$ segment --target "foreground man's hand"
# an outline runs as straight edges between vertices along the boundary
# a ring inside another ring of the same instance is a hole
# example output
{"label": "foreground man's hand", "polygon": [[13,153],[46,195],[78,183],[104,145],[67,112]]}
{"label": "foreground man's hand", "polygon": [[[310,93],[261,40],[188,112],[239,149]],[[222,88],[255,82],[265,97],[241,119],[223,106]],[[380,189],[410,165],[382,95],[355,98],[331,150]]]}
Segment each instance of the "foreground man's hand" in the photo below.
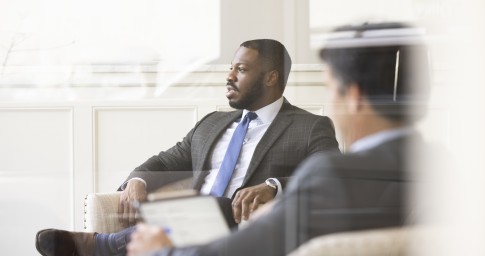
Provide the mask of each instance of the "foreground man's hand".
{"label": "foreground man's hand", "polygon": [[245,188],[238,191],[235,196],[232,203],[232,207],[234,218],[236,223],[240,223],[241,219],[244,220],[248,220],[250,214],[258,208],[260,204],[264,204],[268,202],[274,198],[276,194],[276,190],[270,187],[264,183],[251,187]]}
{"label": "foreground man's hand", "polygon": [[144,183],[138,180],[130,180],[127,185],[124,191],[122,191],[118,207],[118,212],[119,220],[122,225],[126,227],[134,225],[136,222],[135,216],[136,210],[133,206],[133,202],[137,201],[141,202],[146,201],[147,195],[146,189]]}
{"label": "foreground man's hand", "polygon": [[140,256],[153,251],[159,250],[164,248],[173,247],[173,245],[171,241],[160,227],[143,224],[138,224],[135,232],[131,236],[131,240],[127,247],[127,256]]}

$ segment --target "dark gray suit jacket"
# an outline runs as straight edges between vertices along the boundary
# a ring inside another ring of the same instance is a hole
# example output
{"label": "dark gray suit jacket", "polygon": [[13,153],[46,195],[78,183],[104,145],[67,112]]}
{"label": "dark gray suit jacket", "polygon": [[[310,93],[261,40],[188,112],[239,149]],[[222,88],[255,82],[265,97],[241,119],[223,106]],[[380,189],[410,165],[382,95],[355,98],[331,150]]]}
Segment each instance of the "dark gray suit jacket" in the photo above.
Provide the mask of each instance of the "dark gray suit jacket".
{"label": "dark gray suit jacket", "polygon": [[[252,186],[262,183],[269,177],[278,178],[284,186],[289,176],[291,176],[296,166],[309,155],[321,151],[338,151],[338,142],[336,141],[334,127],[332,121],[327,117],[315,115],[292,105],[285,99],[281,109],[256,147],[241,188]],[[169,182],[182,177],[194,176],[194,189],[200,189],[208,172],[211,153],[215,145],[228,126],[242,116],[242,110],[228,112],[212,112],[199,121],[191,131],[179,142],[175,146],[152,157],[132,172],[126,180],[139,176],[147,182],[147,190],[151,191]]]}
{"label": "dark gray suit jacket", "polygon": [[152,255],[170,255],[174,256],[185,255],[227,255],[236,256],[259,255],[269,256],[274,255],[284,255],[294,250],[300,245],[314,237],[335,232],[386,227],[403,225],[407,219],[405,193],[410,181],[406,167],[406,147],[407,138],[399,138],[387,142],[370,150],[342,155],[335,154],[317,153],[311,156],[300,165],[287,188],[283,197],[277,201],[272,211],[245,228],[230,235],[207,245],[160,251]]}

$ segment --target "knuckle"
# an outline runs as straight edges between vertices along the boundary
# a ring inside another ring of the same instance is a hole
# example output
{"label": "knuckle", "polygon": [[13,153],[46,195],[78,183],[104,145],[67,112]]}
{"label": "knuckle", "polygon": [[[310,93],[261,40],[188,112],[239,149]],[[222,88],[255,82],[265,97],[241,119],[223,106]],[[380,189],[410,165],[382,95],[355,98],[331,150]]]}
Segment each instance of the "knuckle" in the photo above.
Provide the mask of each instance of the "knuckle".
{"label": "knuckle", "polygon": [[247,204],[252,202],[252,198],[248,197],[247,197],[242,200],[244,204]]}

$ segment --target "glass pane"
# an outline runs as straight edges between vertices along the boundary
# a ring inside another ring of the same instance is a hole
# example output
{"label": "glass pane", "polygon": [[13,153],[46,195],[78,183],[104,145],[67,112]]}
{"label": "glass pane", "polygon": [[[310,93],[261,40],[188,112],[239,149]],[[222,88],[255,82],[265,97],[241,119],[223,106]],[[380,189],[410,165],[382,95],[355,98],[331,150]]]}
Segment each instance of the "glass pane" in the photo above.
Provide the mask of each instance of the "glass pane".
{"label": "glass pane", "polygon": [[79,82],[75,79],[83,76],[97,66],[114,65],[134,66],[147,65],[158,71],[162,70],[187,69],[217,59],[219,55],[220,29],[219,0],[188,0],[168,1],[146,0],[135,1],[121,0],[97,0],[75,1],[51,0],[42,1],[26,0],[2,1],[0,11],[0,87],[62,86]]}

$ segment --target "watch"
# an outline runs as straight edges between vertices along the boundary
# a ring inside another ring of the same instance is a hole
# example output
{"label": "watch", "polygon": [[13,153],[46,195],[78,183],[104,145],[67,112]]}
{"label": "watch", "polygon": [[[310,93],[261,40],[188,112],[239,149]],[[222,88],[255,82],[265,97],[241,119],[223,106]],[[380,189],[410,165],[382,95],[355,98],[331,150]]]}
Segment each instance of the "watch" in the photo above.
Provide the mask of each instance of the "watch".
{"label": "watch", "polygon": [[276,190],[276,192],[278,191],[278,187],[277,183],[274,179],[270,178],[269,178],[265,180],[265,184],[270,187]]}

